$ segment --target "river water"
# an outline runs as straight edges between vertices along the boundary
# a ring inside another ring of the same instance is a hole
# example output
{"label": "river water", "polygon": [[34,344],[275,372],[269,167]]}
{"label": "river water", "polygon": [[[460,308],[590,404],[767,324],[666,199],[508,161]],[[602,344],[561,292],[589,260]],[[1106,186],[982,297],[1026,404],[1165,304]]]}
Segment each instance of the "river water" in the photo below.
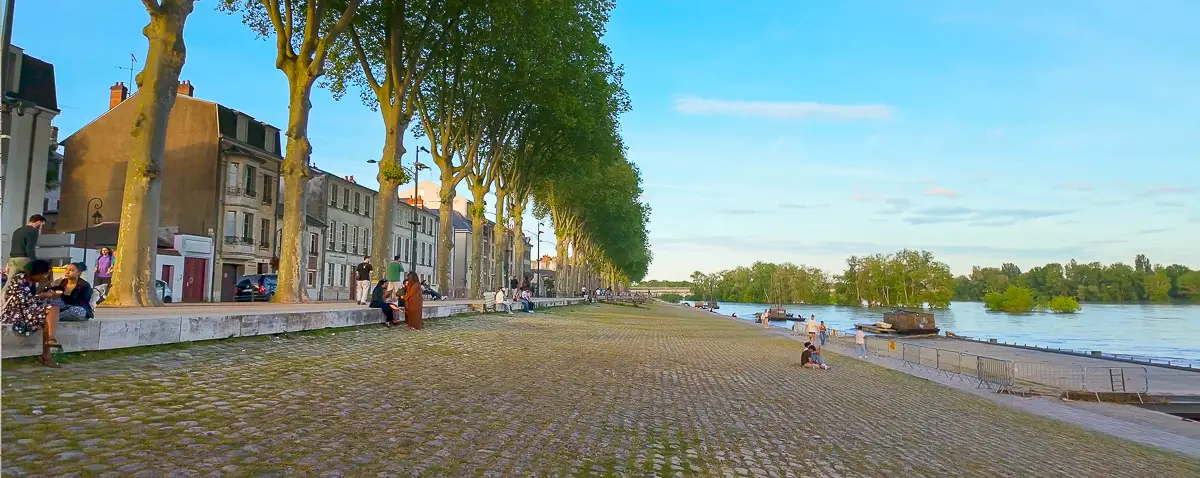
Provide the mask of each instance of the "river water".
{"label": "river water", "polygon": [[[1086,351],[1100,350],[1107,354],[1129,355],[1143,360],[1166,361],[1200,367],[1200,305],[1116,304],[1082,304],[1082,311],[1075,314],[1059,314],[1037,313],[1020,315],[988,312],[980,302],[953,302],[949,309],[932,310],[939,328],[959,335],[980,338],[994,338],[1004,342]],[[829,327],[841,330],[852,330],[855,323],[871,323],[881,320],[884,309],[869,309],[858,307],[815,305],[787,305],[788,312],[805,317],[813,315]],[[738,318],[753,322],[753,314],[767,309],[769,305],[726,302],[721,302],[717,312],[726,315],[737,314]],[[770,323],[774,327],[792,328],[792,321]]]}

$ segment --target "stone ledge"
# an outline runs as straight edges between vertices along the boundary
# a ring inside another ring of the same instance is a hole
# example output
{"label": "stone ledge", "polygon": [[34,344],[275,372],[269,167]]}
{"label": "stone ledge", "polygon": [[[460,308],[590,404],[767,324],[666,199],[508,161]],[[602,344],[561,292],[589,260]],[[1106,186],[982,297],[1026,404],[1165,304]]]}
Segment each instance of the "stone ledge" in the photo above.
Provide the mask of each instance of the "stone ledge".
{"label": "stone ledge", "polygon": [[[377,309],[321,310],[272,314],[236,313],[236,306],[229,306],[231,315],[217,316],[112,318],[96,319],[84,322],[61,322],[56,335],[65,352],[101,350],[229,338],[243,336],[268,335],[288,332],[369,325],[383,322],[381,314]],[[12,333],[7,325],[0,332],[0,357],[7,358],[39,355],[41,351],[41,332],[25,337]],[[483,306],[477,303],[438,304],[423,306],[425,319],[449,317],[459,314],[480,314]],[[540,299],[535,303],[537,308],[558,307],[580,303],[582,299],[564,298],[560,299]]]}

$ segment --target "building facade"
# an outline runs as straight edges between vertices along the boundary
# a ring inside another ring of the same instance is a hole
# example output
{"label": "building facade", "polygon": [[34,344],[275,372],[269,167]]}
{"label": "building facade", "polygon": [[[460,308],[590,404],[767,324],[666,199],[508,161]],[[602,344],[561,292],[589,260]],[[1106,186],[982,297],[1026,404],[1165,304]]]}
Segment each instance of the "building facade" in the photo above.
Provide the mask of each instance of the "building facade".
{"label": "building facade", "polygon": [[31,215],[44,213],[49,164],[57,149],[56,133],[51,121],[59,114],[53,65],[29,55],[17,46],[12,46],[0,72],[7,76],[5,83],[9,86],[2,96],[3,129],[0,133],[8,138],[2,141],[3,149],[0,154],[4,159],[0,175],[3,183],[0,188],[0,261],[7,261],[10,250],[10,234],[25,223]]}
{"label": "building facade", "polygon": [[356,299],[354,267],[370,254],[374,216],[373,210],[378,192],[355,182],[352,176],[340,177],[320,170],[324,185],[321,194],[327,219],[323,282],[321,296],[322,300],[347,300]]}
{"label": "building facade", "polygon": [[400,256],[405,271],[415,271],[423,282],[427,282],[434,290],[441,290],[436,278],[437,250],[437,240],[440,228],[440,219],[438,211],[426,208],[423,203],[419,203],[414,207],[411,200],[398,202],[394,224],[391,251],[393,256]]}
{"label": "building facade", "polygon": [[[278,233],[276,209],[280,192],[279,170],[282,158],[280,129],[217,103],[195,98],[192,84],[183,82],[169,120],[163,159],[159,217],[160,227],[169,227],[181,234],[214,238],[214,264],[205,264],[198,258],[185,264],[184,268],[210,270],[208,301],[232,301],[237,278],[243,275],[275,272]],[[104,201],[100,211],[105,218],[120,218],[127,162],[133,147],[129,132],[137,114],[136,102],[128,101],[128,89],[119,83],[111,88],[109,110],[65,140],[58,230],[79,230],[90,219],[87,204],[93,197]]]}

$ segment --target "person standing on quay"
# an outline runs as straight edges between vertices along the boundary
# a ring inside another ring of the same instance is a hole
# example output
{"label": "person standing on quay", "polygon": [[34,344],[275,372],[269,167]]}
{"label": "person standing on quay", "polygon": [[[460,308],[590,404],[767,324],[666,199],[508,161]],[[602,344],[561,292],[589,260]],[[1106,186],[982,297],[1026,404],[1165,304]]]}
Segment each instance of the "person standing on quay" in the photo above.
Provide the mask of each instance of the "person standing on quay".
{"label": "person standing on quay", "polygon": [[37,259],[36,254],[36,247],[42,226],[47,222],[41,214],[34,214],[29,219],[26,225],[17,229],[12,233],[10,255],[6,265],[8,278],[12,278],[19,272],[23,271],[27,264]]}
{"label": "person standing on quay", "polygon": [[407,326],[412,329],[423,329],[423,296],[424,292],[420,283],[420,279],[415,272],[410,271],[407,275],[404,287],[404,313]]}
{"label": "person standing on quay", "polygon": [[115,260],[111,250],[107,247],[102,247],[99,251],[99,256],[96,261],[95,282],[94,286],[110,284],[114,265],[115,267]]}
{"label": "person standing on quay", "polygon": [[368,305],[370,301],[371,284],[370,275],[373,269],[369,261],[370,256],[364,256],[363,261],[355,267],[357,294],[356,293],[357,302],[361,305]]}
{"label": "person standing on quay", "polygon": [[827,327],[824,322],[825,321],[820,321],[818,328],[819,341],[822,347],[826,344],[828,335],[828,331]]}
{"label": "person standing on quay", "polygon": [[399,255],[396,255],[391,262],[386,265],[385,277],[388,282],[388,293],[398,297],[401,293],[404,272],[402,263]]}
{"label": "person standing on quay", "polygon": [[805,323],[805,330],[807,334],[810,343],[816,341],[816,334],[818,330],[818,327],[815,319],[815,315],[810,315],[810,317]]}
{"label": "person standing on quay", "polygon": [[865,339],[865,332],[861,329],[857,329],[855,335],[855,351],[856,355],[860,358],[866,358],[867,354],[866,344]]}

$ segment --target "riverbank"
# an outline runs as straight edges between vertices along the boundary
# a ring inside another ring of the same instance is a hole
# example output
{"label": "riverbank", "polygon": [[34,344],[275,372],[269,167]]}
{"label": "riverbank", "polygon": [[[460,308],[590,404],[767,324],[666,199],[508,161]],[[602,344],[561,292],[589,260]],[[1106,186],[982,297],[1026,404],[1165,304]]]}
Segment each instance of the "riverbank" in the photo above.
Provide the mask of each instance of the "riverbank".
{"label": "riverbank", "polygon": [[[935,315],[939,328],[959,335],[984,339],[993,338],[1003,342],[1072,350],[1088,353],[1098,351],[1144,362],[1169,362],[1185,366],[1200,367],[1200,343],[1193,339],[1200,336],[1200,305],[1134,305],[1084,304],[1082,312],[1074,314],[1038,314],[1016,315],[985,311],[981,303],[954,302],[949,309],[927,311]],[[851,330],[854,323],[872,323],[881,319],[885,309],[868,309],[850,306],[787,305],[788,311],[799,316],[814,315],[832,328]],[[727,316],[735,312],[741,318],[749,320],[753,313],[765,310],[769,305],[722,302],[717,312]],[[772,327],[791,328],[791,322],[772,322]]]}

